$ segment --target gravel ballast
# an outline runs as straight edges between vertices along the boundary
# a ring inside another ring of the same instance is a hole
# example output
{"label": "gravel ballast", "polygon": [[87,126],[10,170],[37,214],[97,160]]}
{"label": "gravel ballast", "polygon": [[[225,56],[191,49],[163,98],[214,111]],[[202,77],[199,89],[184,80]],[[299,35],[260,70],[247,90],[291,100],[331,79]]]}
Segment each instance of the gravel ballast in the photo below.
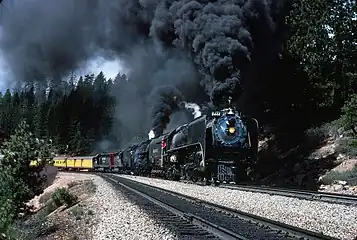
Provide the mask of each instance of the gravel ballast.
{"label": "gravel ballast", "polygon": [[173,191],[189,196],[236,209],[242,211],[278,221],[298,227],[307,229],[313,231],[320,232],[333,237],[341,239],[354,239],[357,235],[357,206],[348,206],[323,202],[304,200],[295,198],[257,193],[247,192],[237,190],[227,189],[210,186],[201,186],[193,184],[189,184],[164,180],[134,176],[128,176],[120,175],[122,177],[134,180],[154,186]]}
{"label": "gravel ballast", "polygon": [[141,210],[140,207],[130,202],[121,192],[117,190],[109,183],[97,176],[94,176],[94,183],[97,187],[96,193],[89,199],[87,205],[94,213],[96,219],[97,225],[94,226],[93,239],[99,240],[104,239],[124,239],[137,240],[141,239],[156,240],[162,240],[177,239],[173,233],[172,233],[166,228],[155,222],[153,218]]}

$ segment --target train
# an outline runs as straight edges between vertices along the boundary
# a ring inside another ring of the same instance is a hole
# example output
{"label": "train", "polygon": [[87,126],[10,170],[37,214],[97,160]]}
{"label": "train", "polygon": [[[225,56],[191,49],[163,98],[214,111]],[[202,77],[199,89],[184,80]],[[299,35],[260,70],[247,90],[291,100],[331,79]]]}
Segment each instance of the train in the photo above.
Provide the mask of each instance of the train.
{"label": "train", "polygon": [[247,175],[247,169],[253,167],[258,161],[258,140],[259,130],[258,121],[253,118],[241,115],[238,111],[231,108],[226,108],[219,111],[213,111],[195,119],[189,123],[178,127],[170,132],[157,137],[129,147],[122,151],[123,157],[121,158],[125,164],[129,161],[133,174],[157,176],[176,181],[183,179],[194,181],[204,181],[208,184],[214,183],[216,185],[222,182],[238,182],[245,179]]}
{"label": "train", "polygon": [[[60,170],[71,170],[78,171],[83,170],[105,172],[113,172],[143,176],[156,177],[177,181],[186,180],[195,182],[202,181],[208,185],[212,184],[217,185],[223,182],[230,183],[238,183],[248,177],[247,169],[252,168],[258,161],[258,142],[259,128],[257,119],[242,115],[239,111],[232,108],[225,108],[218,111],[211,111],[186,124],[180,126],[171,131],[120,150],[108,153],[100,153],[89,156],[58,156],[53,159],[53,165]],[[32,165],[37,163],[33,160]]]}

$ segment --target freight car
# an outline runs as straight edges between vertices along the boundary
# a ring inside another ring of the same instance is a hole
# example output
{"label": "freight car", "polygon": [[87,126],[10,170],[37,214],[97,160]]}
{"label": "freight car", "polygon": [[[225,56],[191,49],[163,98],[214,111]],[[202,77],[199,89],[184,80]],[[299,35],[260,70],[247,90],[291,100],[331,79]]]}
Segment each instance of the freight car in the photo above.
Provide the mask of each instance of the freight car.
{"label": "freight car", "polygon": [[123,170],[123,163],[120,157],[120,153],[118,152],[112,152],[108,153],[101,153],[95,156],[93,156],[93,171],[113,172],[119,172]]}

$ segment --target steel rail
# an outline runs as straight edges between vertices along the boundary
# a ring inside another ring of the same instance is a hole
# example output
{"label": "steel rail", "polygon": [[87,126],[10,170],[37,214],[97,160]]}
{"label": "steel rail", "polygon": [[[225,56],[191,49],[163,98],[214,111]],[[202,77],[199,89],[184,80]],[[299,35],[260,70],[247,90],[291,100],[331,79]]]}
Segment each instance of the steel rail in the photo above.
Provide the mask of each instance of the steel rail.
{"label": "steel rail", "polygon": [[[244,212],[234,209],[216,204],[179,193],[169,190],[154,186],[150,185],[130,179],[124,178],[127,180],[133,181],[137,183],[146,187],[161,191],[183,199],[203,205],[209,208],[212,208],[218,211],[225,212],[229,214],[232,214],[240,218],[260,224],[264,226],[267,226],[278,231],[282,231],[290,234],[298,238],[302,238],[316,240],[318,239],[323,240],[333,240],[338,239],[322,234],[324,233],[319,233],[311,231],[283,223],[255,215]],[[119,175],[114,175],[118,178],[123,178]]]}
{"label": "steel rail", "polygon": [[219,226],[200,217],[195,215],[196,214],[189,213],[182,211],[174,206],[159,200],[157,198],[149,196],[149,195],[135,189],[111,177],[105,175],[108,174],[101,174],[99,175],[125,188],[130,191],[135,193],[146,199],[170,212],[187,220],[193,224],[222,239],[229,240],[237,239],[242,240],[248,240],[248,239],[225,228]]}
{"label": "steel rail", "polygon": [[[235,185],[231,184],[226,184],[222,183],[217,187],[248,192],[252,192],[273,195],[283,196],[314,201],[318,201],[338,204],[351,205],[357,205],[357,196],[344,194],[333,193],[323,192],[304,190],[284,188],[280,188],[254,185],[242,184]],[[133,176],[127,174],[106,172],[88,171],[70,171],[62,170],[58,172],[65,172],[88,173],[105,173],[114,174],[118,175]],[[205,186],[204,183],[181,180],[182,183],[197,185],[201,186]],[[153,179],[158,179],[157,177]]]}
{"label": "steel rail", "polygon": [[260,193],[273,195],[277,195],[297,198],[315,201],[321,201],[340,204],[353,205],[357,205],[357,196],[351,195],[332,193],[314,191],[302,190],[282,188],[268,187],[263,186],[245,185],[237,185],[221,184],[220,187],[235,190]]}
{"label": "steel rail", "polygon": [[[304,190],[296,189],[282,188],[262,186],[243,184],[239,184],[235,185],[231,184],[222,183],[217,187],[248,192],[252,192],[273,195],[283,196],[314,201],[318,201],[339,204],[349,205],[353,205],[357,206],[357,196],[353,195],[323,192]],[[65,172],[88,173],[105,173],[121,175],[132,176],[128,174],[108,172],[88,171],[77,171],[63,170],[59,170],[59,172]],[[179,182],[196,185],[205,186],[205,183],[188,181],[184,180],[180,180]],[[156,179],[161,179],[159,178],[153,178]]]}

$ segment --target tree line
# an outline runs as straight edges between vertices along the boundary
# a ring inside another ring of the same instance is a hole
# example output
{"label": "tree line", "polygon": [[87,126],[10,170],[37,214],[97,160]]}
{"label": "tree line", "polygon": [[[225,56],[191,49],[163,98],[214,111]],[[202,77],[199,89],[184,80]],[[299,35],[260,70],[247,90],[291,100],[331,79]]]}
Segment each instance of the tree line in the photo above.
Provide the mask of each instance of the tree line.
{"label": "tree line", "polygon": [[[63,82],[60,87],[45,87],[29,84],[19,91],[11,91],[8,89],[5,93],[0,95],[0,122],[1,136],[3,140],[7,139],[15,130],[17,126],[21,121],[25,120],[36,137],[43,139],[50,139],[60,153],[71,153],[76,154],[89,153],[96,147],[96,143],[106,137],[116,137],[110,133],[113,120],[115,103],[116,99],[111,94],[111,89],[115,87],[116,81],[109,79],[107,80],[102,71],[96,76],[93,74],[76,79],[72,76],[68,82]],[[112,138],[113,141],[117,140]]]}

